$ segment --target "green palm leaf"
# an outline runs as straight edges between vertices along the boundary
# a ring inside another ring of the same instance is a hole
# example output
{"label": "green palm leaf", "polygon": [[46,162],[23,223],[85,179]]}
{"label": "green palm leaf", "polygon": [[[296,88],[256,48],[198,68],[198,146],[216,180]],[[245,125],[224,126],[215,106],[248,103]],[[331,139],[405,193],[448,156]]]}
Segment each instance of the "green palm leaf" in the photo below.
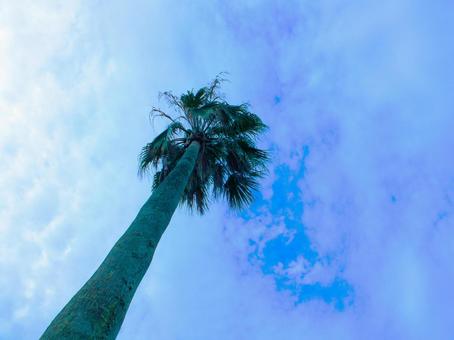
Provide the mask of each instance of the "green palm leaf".
{"label": "green palm leaf", "polygon": [[266,126],[258,116],[251,112],[248,104],[232,105],[226,102],[218,92],[222,79],[218,77],[211,84],[196,91],[189,91],[178,97],[169,92],[163,92],[168,101],[180,114],[176,119],[158,109],[159,115],[171,119],[168,128],[161,133],[150,143],[143,148],[139,158],[139,173],[142,174],[152,169],[156,170],[153,179],[153,189],[157,188],[176,165],[178,160],[190,144],[196,142],[200,144],[200,149],[196,165],[181,198],[181,203],[203,214],[207,210],[211,192],[214,198],[224,197],[230,206],[238,209],[251,201],[259,179],[266,174],[266,164],[269,159],[268,152],[257,147],[256,142],[257,136],[266,130]]}

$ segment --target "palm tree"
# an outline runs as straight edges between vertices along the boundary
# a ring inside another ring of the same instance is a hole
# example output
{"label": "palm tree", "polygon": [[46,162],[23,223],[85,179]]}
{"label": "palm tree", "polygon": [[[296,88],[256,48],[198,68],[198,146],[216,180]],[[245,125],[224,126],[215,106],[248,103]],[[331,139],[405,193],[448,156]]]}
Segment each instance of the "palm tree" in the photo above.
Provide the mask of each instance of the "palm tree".
{"label": "palm tree", "polygon": [[167,128],[142,149],[139,158],[139,171],[141,175],[154,169],[152,196],[145,203],[128,229],[116,243],[98,269],[55,318],[43,334],[42,339],[114,339],[119,331],[128,308],[135,292],[150,264],[157,245],[179,203],[184,204],[202,214],[207,210],[210,196],[214,198],[224,197],[232,208],[239,209],[253,200],[253,192],[258,186],[258,179],[266,173],[267,152],[256,147],[256,137],[267,128],[258,116],[250,112],[248,105],[229,105],[218,92],[222,79],[218,76],[212,83],[196,92],[190,91],[178,97],[169,92],[162,93],[179,115],[174,117],[156,108],[152,109],[152,115],[168,118],[170,122]]}

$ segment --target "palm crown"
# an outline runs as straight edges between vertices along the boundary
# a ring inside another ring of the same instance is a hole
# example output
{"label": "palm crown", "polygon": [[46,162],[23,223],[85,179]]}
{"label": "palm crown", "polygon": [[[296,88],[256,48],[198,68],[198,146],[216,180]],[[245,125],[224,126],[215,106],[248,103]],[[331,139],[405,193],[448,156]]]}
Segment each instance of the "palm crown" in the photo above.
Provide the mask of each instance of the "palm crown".
{"label": "palm crown", "polygon": [[196,93],[190,91],[178,97],[169,92],[162,93],[171,105],[176,108],[179,116],[173,117],[154,107],[151,113],[155,116],[161,116],[170,119],[169,126],[151,142],[144,146],[139,156],[139,174],[155,169],[153,180],[153,189],[157,188],[175,166],[187,147],[194,142],[200,143],[200,149],[194,169],[186,186],[180,202],[185,204],[203,214],[207,210],[211,190],[213,198],[224,197],[232,208],[240,208],[253,200],[253,192],[258,186],[258,179],[266,173],[266,163],[269,157],[267,151],[257,148],[255,143],[258,135],[264,131],[267,127],[258,116],[250,112],[248,104],[234,105],[228,104],[218,92],[222,79],[218,76],[210,85],[199,89]]}

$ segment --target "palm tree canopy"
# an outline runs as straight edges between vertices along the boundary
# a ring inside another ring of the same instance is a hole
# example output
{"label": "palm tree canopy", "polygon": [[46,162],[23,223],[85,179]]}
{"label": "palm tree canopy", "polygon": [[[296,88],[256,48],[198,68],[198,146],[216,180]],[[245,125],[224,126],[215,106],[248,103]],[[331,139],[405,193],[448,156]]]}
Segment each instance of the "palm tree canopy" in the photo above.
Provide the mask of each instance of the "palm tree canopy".
{"label": "palm tree canopy", "polygon": [[178,97],[170,92],[162,93],[171,105],[177,109],[178,117],[174,117],[154,107],[151,115],[165,117],[170,120],[169,126],[151,142],[144,146],[139,156],[139,174],[143,175],[146,171],[155,170],[153,181],[153,190],[159,185],[175,166],[187,147],[193,142],[198,142],[200,146],[197,162],[179,203],[185,204],[191,209],[196,208],[198,212],[202,214],[207,210],[209,201],[211,196],[215,198],[224,197],[232,208],[238,209],[251,202],[253,198],[253,191],[258,188],[258,181],[266,172],[266,163],[269,159],[268,152],[256,147],[257,136],[268,128],[258,116],[249,111],[249,105],[245,104],[237,105],[229,105],[218,92],[222,79],[218,76],[210,85],[202,88],[196,92],[190,91]]}

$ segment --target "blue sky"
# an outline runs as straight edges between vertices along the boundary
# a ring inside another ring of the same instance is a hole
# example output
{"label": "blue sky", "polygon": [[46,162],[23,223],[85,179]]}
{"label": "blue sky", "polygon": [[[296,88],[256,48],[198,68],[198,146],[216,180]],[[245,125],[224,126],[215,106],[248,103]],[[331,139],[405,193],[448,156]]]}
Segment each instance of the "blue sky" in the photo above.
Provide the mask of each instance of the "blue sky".
{"label": "blue sky", "polygon": [[223,91],[232,103],[248,102],[271,128],[259,143],[273,152],[269,176],[265,178],[252,206],[238,214],[229,212],[223,202],[215,203],[204,218],[178,210],[158,247],[152,264],[133,301],[118,339],[309,339],[454,339],[451,317],[454,244],[454,180],[453,89],[454,70],[453,5],[448,1],[303,1],[86,1],[69,0],[64,3],[24,1],[1,2],[0,22],[0,339],[37,339],[53,317],[94,271],[150,193],[150,183],[137,178],[137,156],[141,147],[162,129],[163,121],[150,125],[147,117],[152,106],[166,107],[156,94],[169,89],[177,93],[204,85],[222,70],[230,73]]}

